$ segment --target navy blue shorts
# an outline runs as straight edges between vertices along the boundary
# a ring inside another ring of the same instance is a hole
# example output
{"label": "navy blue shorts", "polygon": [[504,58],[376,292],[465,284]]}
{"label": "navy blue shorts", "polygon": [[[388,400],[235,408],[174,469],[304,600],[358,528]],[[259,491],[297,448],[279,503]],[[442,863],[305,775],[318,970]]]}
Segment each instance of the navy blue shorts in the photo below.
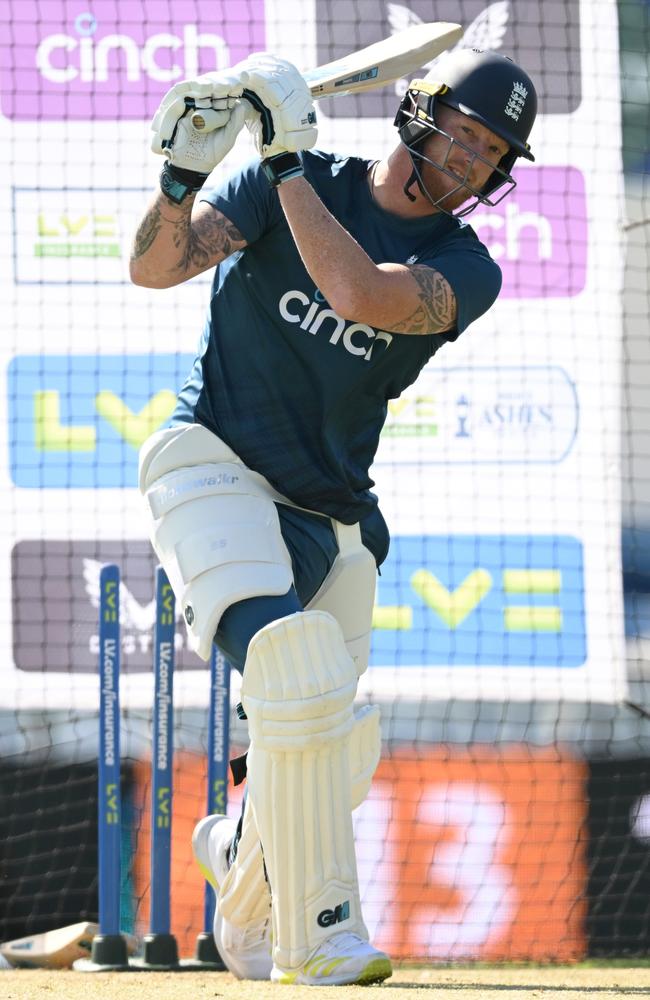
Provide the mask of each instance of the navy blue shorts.
{"label": "navy blue shorts", "polygon": [[[281,531],[291,557],[295,585],[285,595],[255,597],[238,602],[227,609],[222,616],[214,641],[234,668],[242,672],[250,639],[261,628],[277,619],[303,610],[316,593],[330,570],[338,553],[338,548],[333,527],[329,519],[278,503]],[[389,538],[387,529],[380,511],[376,507],[372,514],[360,524],[363,543],[374,554],[378,567],[388,553]]]}

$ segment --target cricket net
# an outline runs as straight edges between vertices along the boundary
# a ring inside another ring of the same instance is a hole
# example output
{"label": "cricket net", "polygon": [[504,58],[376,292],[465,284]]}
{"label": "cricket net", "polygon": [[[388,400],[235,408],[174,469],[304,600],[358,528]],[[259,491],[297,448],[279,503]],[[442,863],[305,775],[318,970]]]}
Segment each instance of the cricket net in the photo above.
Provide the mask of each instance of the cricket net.
{"label": "cricket net", "polygon": [[[420,21],[461,21],[466,46],[502,50],[523,65],[538,85],[541,112],[530,141],[536,160],[516,168],[517,189],[495,208],[481,206],[467,219],[503,269],[503,291],[494,309],[438,355],[400,399],[392,401],[372,474],[393,539],[377,588],[370,666],[358,697],[381,705],[383,754],[369,798],[354,814],[364,912],[373,939],[397,958],[436,961],[576,960],[586,955],[646,954],[650,937],[650,726],[650,455],[648,447],[650,198],[647,184],[649,7],[641,0],[412,0],[408,2],[235,0],[92,3],[0,0],[0,97],[5,143],[0,209],[2,252],[5,483],[0,543],[6,566],[0,586],[0,842],[0,941],[97,916],[97,613],[100,567],[113,562],[121,568],[122,930],[142,934],[148,927],[150,890],[153,561],[135,487],[139,444],[168,419],[193,358],[211,291],[207,276],[165,292],[137,288],[128,282],[128,245],[161,167],[148,148],[148,121],[171,83],[268,48],[307,70]],[[209,672],[190,652],[180,620],[176,635],[171,896],[172,929],[186,955],[205,924],[203,883],[190,858],[190,830],[206,810]],[[320,147],[378,159],[397,143],[392,121],[407,82],[318,103]],[[347,350],[337,317],[315,319],[307,304],[296,316],[296,337],[319,337],[334,350]],[[233,754],[247,745],[234,677],[229,717]],[[215,177],[245,161],[252,149],[243,138]],[[230,788],[229,807],[236,815],[241,788]]]}

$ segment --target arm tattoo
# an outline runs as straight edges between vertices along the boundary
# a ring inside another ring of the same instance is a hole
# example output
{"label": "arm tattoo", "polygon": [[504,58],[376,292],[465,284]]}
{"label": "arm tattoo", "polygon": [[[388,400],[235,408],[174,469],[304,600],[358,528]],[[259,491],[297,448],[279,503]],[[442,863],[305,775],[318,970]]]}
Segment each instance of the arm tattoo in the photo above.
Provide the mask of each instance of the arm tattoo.
{"label": "arm tattoo", "polygon": [[131,260],[136,260],[145,254],[151,247],[161,229],[161,216],[160,209],[156,206],[146,215],[138,229],[135,237],[131,255]]}
{"label": "arm tattoo", "polygon": [[391,324],[391,331],[414,334],[432,334],[444,332],[453,326],[456,319],[456,306],[455,297],[446,279],[431,267],[415,265],[408,268],[418,287],[418,296],[420,303],[412,313],[396,324]]}
{"label": "arm tattoo", "polygon": [[247,244],[237,228],[218,212],[212,211],[192,223],[192,203],[188,202],[181,214],[169,217],[163,213],[164,206],[156,204],[149,210],[138,228],[131,253],[131,259],[135,261],[144,256],[150,251],[161,231],[166,228],[173,245],[182,254],[174,266],[169,269],[172,274],[196,273],[208,268]]}
{"label": "arm tattoo", "polygon": [[192,224],[189,217],[178,220],[174,227],[174,244],[181,249],[181,257],[178,263],[178,268],[184,270],[197,268],[203,270],[225,258],[246,245],[246,241],[237,228],[217,210],[203,216]]}

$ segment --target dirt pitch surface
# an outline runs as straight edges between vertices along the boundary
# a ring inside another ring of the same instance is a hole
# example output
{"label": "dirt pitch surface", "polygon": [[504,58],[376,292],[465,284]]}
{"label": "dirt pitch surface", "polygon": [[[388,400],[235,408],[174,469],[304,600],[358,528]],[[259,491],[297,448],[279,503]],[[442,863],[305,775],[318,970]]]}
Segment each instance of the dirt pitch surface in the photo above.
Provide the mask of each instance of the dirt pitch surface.
{"label": "dirt pitch surface", "polygon": [[[650,998],[650,967],[598,968],[570,967],[516,968],[400,968],[395,970],[393,977],[381,986],[330,988],[330,994],[340,1000],[414,1000],[422,992],[422,1000],[531,1000],[596,1000],[619,997],[632,998]],[[313,987],[284,987],[267,983],[239,982],[228,973],[113,973],[79,973],[70,971],[12,970],[0,973],[0,1000],[211,1000],[216,997],[226,1000],[277,1000],[283,996],[290,1000],[315,1000]]]}

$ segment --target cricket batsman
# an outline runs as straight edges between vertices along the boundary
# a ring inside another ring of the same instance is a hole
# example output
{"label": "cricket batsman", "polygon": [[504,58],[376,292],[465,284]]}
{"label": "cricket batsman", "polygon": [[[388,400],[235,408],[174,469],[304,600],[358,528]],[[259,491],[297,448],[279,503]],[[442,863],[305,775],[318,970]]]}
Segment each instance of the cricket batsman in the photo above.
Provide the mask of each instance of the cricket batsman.
{"label": "cricket batsman", "polygon": [[[516,186],[512,171],[518,158],[534,160],[528,140],[536,115],[536,89],[524,69],[502,54],[460,48],[436,66],[432,76],[411,83],[396,113],[397,144],[382,161],[317,151],[317,117],[308,87],[293,64],[262,52],[229,69],[175,84],[153,118],[152,150],[164,157],[159,188],[145,211],[132,247],[131,280],[148,288],[169,288],[211,269],[213,277],[204,329],[170,424],[153,435],[141,449],[139,483],[149,521],[152,544],[181,605],[191,645],[207,661],[214,642],[242,673],[242,703],[249,729],[245,807],[238,826],[223,816],[208,816],[195,828],[195,856],[217,894],[214,940],[234,976],[313,986],[381,982],[391,975],[390,958],[371,944],[361,910],[351,812],[366,796],[380,753],[379,709],[353,707],[359,675],[367,668],[376,573],[388,551],[389,536],[369,474],[390,400],[397,399],[441,348],[452,344],[494,303],[501,286],[501,272],[466,220],[477,205],[493,206]],[[215,185],[209,175],[229,153],[244,125],[251,131],[258,155]],[[195,129],[189,107],[216,110],[221,125],[210,133]]]}

